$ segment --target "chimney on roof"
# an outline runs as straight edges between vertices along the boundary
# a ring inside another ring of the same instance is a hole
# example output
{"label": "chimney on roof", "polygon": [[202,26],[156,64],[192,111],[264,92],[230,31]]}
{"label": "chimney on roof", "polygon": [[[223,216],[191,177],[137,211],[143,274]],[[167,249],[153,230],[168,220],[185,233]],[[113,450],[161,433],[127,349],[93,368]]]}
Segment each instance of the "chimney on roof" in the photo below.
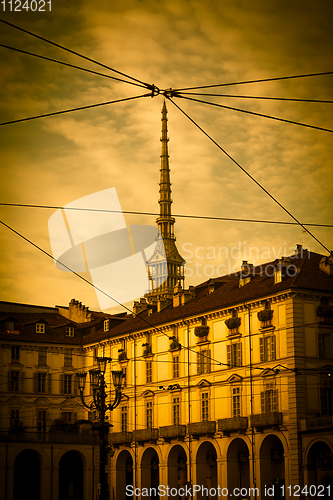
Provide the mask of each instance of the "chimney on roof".
{"label": "chimney on roof", "polygon": [[134,301],[133,306],[133,315],[135,316],[147,309],[148,305],[146,300],[144,299],[146,298],[140,298],[140,302],[136,301]]}
{"label": "chimney on roof", "polygon": [[249,263],[245,260],[242,261],[241,269],[241,273],[242,277],[246,277],[250,275],[253,268],[253,264]]}
{"label": "chimney on roof", "polygon": [[181,303],[182,287],[179,281],[178,281],[177,285],[174,287],[173,302],[173,307],[177,307],[182,304]]}
{"label": "chimney on roof", "polygon": [[79,323],[84,323],[93,321],[93,314],[89,310],[87,306],[82,305],[82,303],[74,299],[72,299],[69,304],[68,309],[64,307],[59,307],[59,313],[63,316],[72,321]]}
{"label": "chimney on roof", "polygon": [[319,264],[319,269],[325,273],[330,276],[333,276],[333,253],[331,250],[330,255],[331,256],[323,257],[321,260]]}

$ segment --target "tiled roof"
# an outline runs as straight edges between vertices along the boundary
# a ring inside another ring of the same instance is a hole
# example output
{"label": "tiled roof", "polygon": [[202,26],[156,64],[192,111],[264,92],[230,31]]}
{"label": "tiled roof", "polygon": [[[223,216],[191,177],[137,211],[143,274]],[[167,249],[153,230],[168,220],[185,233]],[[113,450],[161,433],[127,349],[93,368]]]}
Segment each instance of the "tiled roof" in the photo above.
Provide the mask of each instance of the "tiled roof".
{"label": "tiled roof", "polygon": [[[137,331],[148,329],[153,326],[171,323],[190,317],[203,315],[217,310],[234,307],[256,299],[260,299],[281,293],[290,289],[308,290],[333,293],[333,278],[319,269],[319,263],[323,256],[316,253],[304,251],[300,257],[290,256],[291,264],[297,268],[297,272],[295,276],[296,269],[294,268],[291,276],[287,276],[279,283],[274,282],[273,270],[278,265],[278,261],[269,262],[259,266],[255,266],[251,271],[252,278],[250,282],[239,288],[239,273],[224,276],[216,279],[211,279],[195,287],[196,297],[175,308],[172,304],[159,312],[155,312],[149,315],[147,309],[135,317],[131,317],[124,323],[119,325],[111,330],[107,336],[105,332],[96,332],[86,337],[84,343],[100,341],[108,337],[110,338],[123,335]],[[217,282],[216,290],[209,294],[208,287],[215,282]]]}
{"label": "tiled roof", "polygon": [[[209,280],[195,287],[193,297],[183,305],[175,307],[171,304],[160,311],[148,315],[148,309],[135,316],[131,315],[110,315],[100,311],[94,321],[78,324],[58,314],[52,313],[32,313],[0,312],[0,339],[54,343],[63,343],[77,345],[86,345],[161,325],[176,322],[186,318],[198,316],[223,309],[231,308],[255,300],[259,300],[282,293],[288,290],[299,290],[328,293],[333,293],[333,277],[319,269],[319,264],[323,256],[316,253],[303,251],[301,255],[290,256],[290,261],[294,272],[286,275],[280,283],[274,283],[274,270],[279,265],[279,261],[275,261],[251,268],[251,281],[239,288],[239,272]],[[14,333],[9,333],[4,330],[4,321],[10,317],[18,321],[20,334]],[[34,332],[34,325],[37,321],[46,323],[46,332],[42,334]],[[66,337],[66,327],[72,323],[75,327],[75,337]],[[110,319],[110,328],[108,332],[104,332],[103,321],[106,317]]]}

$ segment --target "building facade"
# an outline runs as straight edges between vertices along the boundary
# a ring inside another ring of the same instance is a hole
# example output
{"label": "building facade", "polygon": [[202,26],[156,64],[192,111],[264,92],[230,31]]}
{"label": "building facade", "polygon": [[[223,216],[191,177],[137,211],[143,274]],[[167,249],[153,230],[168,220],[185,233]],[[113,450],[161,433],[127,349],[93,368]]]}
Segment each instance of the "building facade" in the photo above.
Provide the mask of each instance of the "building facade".
{"label": "building facade", "polygon": [[[1,376],[0,496],[7,500],[30,498],[34,500],[90,500],[99,498],[99,438],[93,423],[99,416],[84,408],[79,397],[76,374],[96,367],[97,357],[111,358],[105,377],[108,399],[113,399],[112,370],[122,370],[125,376],[121,402],[107,417],[110,424],[106,469],[110,499],[159,498],[236,499],[293,498],[331,498],[333,489],[333,257],[308,252],[298,244],[293,254],[259,266],[244,261],[238,273],[217,277],[194,287],[184,288],[184,261],[177,250],[171,208],[171,190],[167,130],[167,110],[164,102],[162,113],[162,145],[158,226],[159,234],[155,251],[147,262],[150,290],[133,306],[133,315],[111,315],[91,311],[73,299],[68,307],[49,308],[0,302]],[[93,392],[88,382],[83,392],[87,402],[93,402]]]}

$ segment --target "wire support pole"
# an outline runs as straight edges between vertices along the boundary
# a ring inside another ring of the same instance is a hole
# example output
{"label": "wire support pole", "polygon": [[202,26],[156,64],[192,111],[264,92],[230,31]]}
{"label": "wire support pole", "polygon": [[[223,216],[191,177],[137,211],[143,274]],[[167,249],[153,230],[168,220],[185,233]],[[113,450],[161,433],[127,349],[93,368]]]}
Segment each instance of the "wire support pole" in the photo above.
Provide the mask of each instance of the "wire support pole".
{"label": "wire support pole", "polygon": [[112,403],[107,403],[107,395],[106,391],[107,385],[105,382],[105,375],[107,364],[111,362],[111,358],[103,357],[97,357],[98,368],[89,370],[90,378],[90,385],[93,391],[93,402],[86,404],[84,397],[84,391],[87,374],[87,372],[80,372],[76,374],[78,378],[78,386],[80,394],[80,399],[84,406],[90,410],[97,410],[98,414],[98,422],[93,427],[98,430],[100,446],[99,453],[99,483],[97,491],[100,500],[108,500],[109,496],[109,490],[106,469],[108,453],[113,457],[114,450],[109,447],[108,440],[109,429],[113,425],[107,422],[108,418],[105,412],[112,411],[120,404],[122,393],[122,384],[124,377],[123,371],[112,371],[112,377],[115,390],[115,396]]}
{"label": "wire support pole", "polygon": [[250,309],[251,309],[249,305],[245,303],[244,305],[248,311],[248,320],[249,338],[248,336],[249,342],[249,368],[250,378],[249,382],[250,386],[250,415],[251,437],[251,443],[252,465],[252,479],[255,497],[256,500],[257,496],[256,482],[255,471],[255,447],[254,442],[255,436],[253,422],[253,383],[252,360],[252,353],[251,330],[251,313]]}

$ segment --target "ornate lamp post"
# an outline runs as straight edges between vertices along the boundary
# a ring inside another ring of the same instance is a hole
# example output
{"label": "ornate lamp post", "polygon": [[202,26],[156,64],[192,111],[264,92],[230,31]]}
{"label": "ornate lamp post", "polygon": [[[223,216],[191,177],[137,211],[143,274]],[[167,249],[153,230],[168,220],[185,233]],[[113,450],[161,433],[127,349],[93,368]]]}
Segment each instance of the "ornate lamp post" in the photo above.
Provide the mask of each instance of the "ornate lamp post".
{"label": "ornate lamp post", "polygon": [[76,374],[78,378],[78,385],[82,404],[90,411],[97,410],[99,415],[99,421],[98,426],[100,442],[100,489],[99,496],[100,500],[106,500],[108,496],[105,470],[107,453],[107,444],[108,446],[107,437],[111,424],[107,423],[106,411],[111,411],[119,405],[121,398],[122,383],[124,376],[123,371],[112,371],[112,377],[115,390],[115,395],[114,400],[110,405],[106,401],[107,395],[105,390],[107,386],[105,382],[105,374],[107,365],[111,360],[111,358],[103,357],[97,357],[98,368],[89,370],[90,382],[93,392],[93,402],[86,404],[84,397],[84,391],[87,374],[87,372],[81,372]]}

